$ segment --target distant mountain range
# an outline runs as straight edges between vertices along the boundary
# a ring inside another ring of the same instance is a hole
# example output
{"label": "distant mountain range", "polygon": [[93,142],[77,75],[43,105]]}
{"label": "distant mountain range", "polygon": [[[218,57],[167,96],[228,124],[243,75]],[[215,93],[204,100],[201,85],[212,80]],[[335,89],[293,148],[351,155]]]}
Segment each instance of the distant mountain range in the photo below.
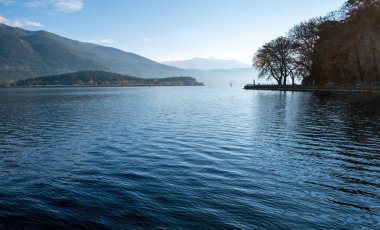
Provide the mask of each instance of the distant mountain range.
{"label": "distant mountain range", "polygon": [[233,85],[240,87],[252,82],[254,78],[257,74],[256,70],[249,65],[240,62],[235,60],[226,60],[211,58],[201,58],[197,57],[192,59],[187,60],[175,61],[170,61],[162,62],[162,64],[169,65],[175,67],[180,68],[185,70],[187,75],[194,77],[199,81],[204,82],[208,86],[229,86],[231,81]]}
{"label": "distant mountain range", "polygon": [[250,65],[234,60],[225,60],[210,58],[202,58],[196,57],[196,58],[186,60],[182,60],[166,61],[161,63],[163,64],[173,66],[178,68],[187,69],[212,70],[213,69],[231,69],[248,68],[251,66]]}
{"label": "distant mountain range", "polygon": [[126,52],[113,48],[68,39],[55,34],[44,31],[30,31],[15,27],[0,24],[0,80],[9,79],[17,80],[22,79],[32,78],[40,76],[66,73],[84,70],[98,70],[109,71],[134,76],[146,78],[159,77],[159,78],[183,75],[183,70],[162,64],[132,53]]}
{"label": "distant mountain range", "polygon": [[165,78],[179,76],[188,76],[193,77],[207,85],[222,85],[227,86],[231,80],[239,86],[250,82],[257,75],[255,70],[248,65],[232,60],[224,60],[196,58],[187,61],[159,63],[133,53],[127,52],[114,48],[83,42],[73,40],[51,33],[44,31],[30,31],[20,28],[8,26],[0,23],[0,82],[7,80],[6,84],[10,82],[19,80],[28,79],[44,76],[62,74],[89,70],[104,71],[142,78]]}

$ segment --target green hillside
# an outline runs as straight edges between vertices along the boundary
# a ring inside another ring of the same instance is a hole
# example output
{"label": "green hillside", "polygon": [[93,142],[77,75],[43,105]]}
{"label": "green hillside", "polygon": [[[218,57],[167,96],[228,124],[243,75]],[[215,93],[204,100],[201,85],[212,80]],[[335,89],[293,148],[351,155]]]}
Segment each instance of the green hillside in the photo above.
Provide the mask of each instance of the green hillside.
{"label": "green hillside", "polygon": [[16,80],[34,78],[39,76],[52,75],[67,73],[86,70],[98,70],[107,71],[146,78],[161,78],[182,75],[184,71],[177,68],[161,64],[135,54],[126,52],[113,48],[72,40],[44,31],[30,31],[18,28],[0,24],[0,80]]}

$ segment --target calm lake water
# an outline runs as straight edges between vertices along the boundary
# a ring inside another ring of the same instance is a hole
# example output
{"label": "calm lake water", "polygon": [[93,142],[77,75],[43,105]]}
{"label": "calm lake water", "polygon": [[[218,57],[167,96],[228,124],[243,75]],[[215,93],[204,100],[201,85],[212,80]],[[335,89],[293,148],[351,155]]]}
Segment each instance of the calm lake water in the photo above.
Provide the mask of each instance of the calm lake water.
{"label": "calm lake water", "polygon": [[72,88],[40,89],[0,89],[0,228],[33,228],[37,227],[161,229],[380,229],[380,98],[369,95],[352,96],[341,94],[332,94],[250,91],[234,88],[180,87],[154,88]]}

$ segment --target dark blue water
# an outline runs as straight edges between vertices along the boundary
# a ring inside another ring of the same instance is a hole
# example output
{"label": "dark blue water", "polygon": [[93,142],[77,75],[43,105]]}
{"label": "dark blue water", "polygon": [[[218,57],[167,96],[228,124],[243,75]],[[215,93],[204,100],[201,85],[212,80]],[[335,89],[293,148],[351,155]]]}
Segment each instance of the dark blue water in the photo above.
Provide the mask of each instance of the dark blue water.
{"label": "dark blue water", "polygon": [[369,94],[359,96],[330,94],[248,91],[235,88],[175,87],[171,88],[70,88],[48,89],[0,89],[0,228],[60,228],[199,229],[380,229],[380,98]]}

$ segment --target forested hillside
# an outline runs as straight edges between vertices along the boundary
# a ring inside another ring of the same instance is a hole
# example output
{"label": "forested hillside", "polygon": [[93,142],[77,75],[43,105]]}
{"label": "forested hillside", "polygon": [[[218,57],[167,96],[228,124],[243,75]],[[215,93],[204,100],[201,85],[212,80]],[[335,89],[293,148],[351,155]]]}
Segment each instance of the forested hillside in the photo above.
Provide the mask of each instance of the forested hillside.
{"label": "forested hillside", "polygon": [[332,86],[364,86],[368,85],[379,84],[380,78],[380,0],[349,0],[338,10],[330,13],[326,16],[312,19],[294,26],[286,35],[275,39],[262,46],[255,55],[253,60],[253,64],[259,71],[259,77],[263,77],[272,78],[277,81],[279,85],[294,84],[296,79],[300,80],[305,85]]}
{"label": "forested hillside", "polygon": [[340,21],[326,21],[320,25],[320,37],[315,46],[315,53],[313,67],[309,82],[313,81],[319,84],[368,84],[374,82],[380,82],[380,75],[379,71],[380,65],[380,12],[379,1],[365,1],[351,1],[347,3],[344,13],[346,17]]}

